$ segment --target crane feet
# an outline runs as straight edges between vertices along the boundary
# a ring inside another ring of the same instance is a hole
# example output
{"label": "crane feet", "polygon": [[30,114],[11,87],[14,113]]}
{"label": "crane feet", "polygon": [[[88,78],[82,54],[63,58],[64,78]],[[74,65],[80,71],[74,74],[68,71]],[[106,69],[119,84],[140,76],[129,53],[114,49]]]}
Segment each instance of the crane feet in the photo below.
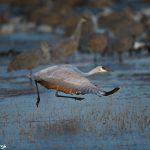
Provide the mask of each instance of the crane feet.
{"label": "crane feet", "polygon": [[86,98],[78,97],[74,97],[75,100],[79,100],[80,101],[85,99]]}

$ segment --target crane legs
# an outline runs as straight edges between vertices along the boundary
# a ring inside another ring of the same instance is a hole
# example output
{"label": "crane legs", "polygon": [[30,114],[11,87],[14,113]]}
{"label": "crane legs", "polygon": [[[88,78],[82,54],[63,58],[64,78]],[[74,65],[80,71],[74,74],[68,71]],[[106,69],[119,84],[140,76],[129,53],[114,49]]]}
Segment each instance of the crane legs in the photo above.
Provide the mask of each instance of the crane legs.
{"label": "crane legs", "polygon": [[70,98],[81,101],[81,100],[85,99],[81,97],[77,97],[67,96],[59,95],[58,92],[59,91],[56,91],[55,96],[57,97],[61,97]]}
{"label": "crane legs", "polygon": [[[81,97],[77,97],[67,96],[59,95],[58,92],[59,91],[56,91],[55,96],[57,97],[61,97],[70,98],[81,101],[81,100],[85,99]],[[40,96],[38,86],[37,81],[35,81],[37,93],[37,99],[36,106],[38,107],[40,100]]]}
{"label": "crane legs", "polygon": [[36,106],[38,107],[40,100],[39,89],[38,88],[37,81],[35,81],[37,92],[37,99]]}

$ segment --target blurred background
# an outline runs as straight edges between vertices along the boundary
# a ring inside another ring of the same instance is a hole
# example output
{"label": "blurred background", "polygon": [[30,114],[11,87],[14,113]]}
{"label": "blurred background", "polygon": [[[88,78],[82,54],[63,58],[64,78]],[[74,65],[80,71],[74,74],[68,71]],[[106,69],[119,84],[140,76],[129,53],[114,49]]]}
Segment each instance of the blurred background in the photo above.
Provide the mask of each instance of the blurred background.
{"label": "blurred background", "polygon": [[[49,149],[55,150],[64,149],[80,149],[109,150],[113,149],[118,150],[122,149],[141,150],[149,150],[150,146],[150,68],[150,0],[0,0],[0,150],[5,143],[8,149],[22,150],[30,149],[34,150]],[[30,81],[26,76],[49,66],[62,63],[72,64],[83,71],[87,72],[98,65],[103,65],[112,71],[107,74],[96,75],[90,78],[95,84],[103,90],[109,90],[117,86],[121,87],[120,91],[109,97],[99,97],[92,95],[83,95],[86,100],[79,102],[62,98],[56,98],[53,90],[48,90],[39,85],[41,100],[40,105],[36,109],[36,92],[34,82]]]}
{"label": "blurred background", "polygon": [[[87,37],[92,32],[105,30],[110,31],[116,36],[120,36],[123,32],[128,32],[128,36],[134,36],[137,40],[148,41],[150,37],[149,20],[150,19],[149,0],[90,0],[64,0],[60,1],[56,0],[33,0],[29,1],[23,0],[0,0],[0,53],[7,52],[18,52],[24,50],[28,48],[36,47],[38,42],[42,40],[47,40],[51,44],[55,43],[56,38],[58,42],[61,36],[66,37],[70,36],[74,31],[78,21],[81,16],[84,16],[87,20],[82,30],[82,34],[78,50],[83,52],[84,51],[88,51],[88,47],[87,42],[85,45],[85,40],[90,41],[90,39],[86,39],[82,36],[86,35]],[[93,19],[98,20],[93,23]],[[53,38],[50,37],[53,36]]]}

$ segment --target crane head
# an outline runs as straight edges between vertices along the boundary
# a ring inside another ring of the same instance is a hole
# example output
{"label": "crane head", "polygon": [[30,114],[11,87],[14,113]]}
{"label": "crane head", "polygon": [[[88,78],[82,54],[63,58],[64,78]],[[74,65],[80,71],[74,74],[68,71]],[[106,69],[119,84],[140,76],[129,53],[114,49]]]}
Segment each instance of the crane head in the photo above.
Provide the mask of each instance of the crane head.
{"label": "crane head", "polygon": [[100,73],[105,72],[109,72],[110,70],[102,66],[98,66],[94,69],[96,69],[98,73],[99,71]]}

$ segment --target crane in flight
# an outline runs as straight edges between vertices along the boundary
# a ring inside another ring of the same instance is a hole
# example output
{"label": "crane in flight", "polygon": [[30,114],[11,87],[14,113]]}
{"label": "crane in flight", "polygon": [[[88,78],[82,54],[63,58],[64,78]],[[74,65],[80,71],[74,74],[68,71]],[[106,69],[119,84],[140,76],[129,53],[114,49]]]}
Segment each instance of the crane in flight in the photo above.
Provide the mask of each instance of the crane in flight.
{"label": "crane in flight", "polygon": [[88,94],[95,94],[101,97],[102,96],[108,96],[113,94],[119,90],[121,88],[117,87],[116,87],[110,91],[105,91],[101,90],[88,79],[87,77],[98,73],[103,73],[108,71],[105,67],[101,66],[98,66],[87,73],[85,73],[81,71],[76,67],[72,65],[68,64],[62,64],[60,65],[55,65],[42,70],[32,75],[28,75],[28,77],[34,80],[36,85],[37,93],[37,99],[36,106],[38,107],[40,101],[40,97],[38,87],[38,83],[45,87],[45,88],[50,89],[56,90],[56,94],[55,95],[56,97],[60,97],[71,98],[77,100],[82,100],[85,98],[81,97],[66,96],[60,95],[58,93],[59,91],[68,94],[77,94],[75,95],[83,94],[81,95]]}

